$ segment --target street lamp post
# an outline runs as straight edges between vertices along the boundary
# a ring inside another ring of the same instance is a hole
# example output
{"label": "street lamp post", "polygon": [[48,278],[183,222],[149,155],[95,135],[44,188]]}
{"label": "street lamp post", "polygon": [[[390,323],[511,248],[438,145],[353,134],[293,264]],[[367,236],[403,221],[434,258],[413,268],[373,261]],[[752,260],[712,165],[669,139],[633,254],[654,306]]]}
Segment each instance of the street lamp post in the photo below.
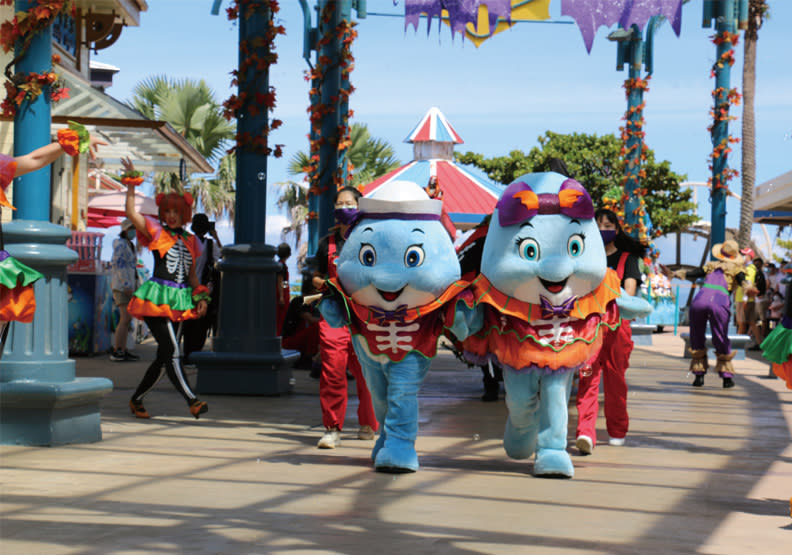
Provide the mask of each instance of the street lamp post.
{"label": "street lamp post", "polygon": [[[196,388],[202,394],[275,395],[291,390],[291,364],[299,354],[295,351],[282,351],[280,339],[276,333],[276,276],[279,266],[274,258],[276,247],[265,244],[266,223],[267,151],[255,140],[237,146],[237,175],[235,225],[235,243],[222,249],[222,260],[218,266],[222,273],[217,335],[213,341],[213,351],[196,352],[190,355],[198,369]],[[248,61],[248,57],[256,56],[260,60],[269,59],[269,48],[261,38],[267,35],[272,17],[268,1],[251,0],[251,4],[260,4],[239,18],[240,61],[239,96],[250,95],[250,91],[269,91],[269,74]],[[239,137],[261,137],[262,130],[268,127],[269,110],[261,109],[255,114],[241,110],[237,121]]]}

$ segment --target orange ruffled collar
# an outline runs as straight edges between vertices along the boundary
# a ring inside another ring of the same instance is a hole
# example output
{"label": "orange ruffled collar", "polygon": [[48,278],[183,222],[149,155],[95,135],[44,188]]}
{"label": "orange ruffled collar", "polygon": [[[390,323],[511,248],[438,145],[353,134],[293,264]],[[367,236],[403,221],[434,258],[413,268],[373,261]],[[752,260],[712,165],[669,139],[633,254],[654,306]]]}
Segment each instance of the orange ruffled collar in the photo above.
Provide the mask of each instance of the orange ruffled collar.
{"label": "orange ruffled collar", "polygon": [[[501,313],[529,321],[542,318],[540,305],[521,301],[503,293],[495,288],[482,273],[471,284],[476,304],[487,303],[498,309]],[[591,314],[605,313],[607,304],[621,295],[620,280],[616,272],[609,268],[603,281],[591,292],[575,301],[570,317],[584,319]]]}
{"label": "orange ruffled collar", "polygon": [[[470,284],[466,281],[462,280],[458,280],[453,283],[439,296],[430,302],[422,306],[406,309],[402,315],[407,322],[415,320],[432,312],[437,309],[442,307],[449,301],[454,298],[467,288]],[[379,318],[373,309],[363,306],[354,301],[350,296],[346,294],[337,278],[335,277],[327,280],[330,285],[339,292],[343,298],[348,311],[350,306],[362,321],[367,322]]]}

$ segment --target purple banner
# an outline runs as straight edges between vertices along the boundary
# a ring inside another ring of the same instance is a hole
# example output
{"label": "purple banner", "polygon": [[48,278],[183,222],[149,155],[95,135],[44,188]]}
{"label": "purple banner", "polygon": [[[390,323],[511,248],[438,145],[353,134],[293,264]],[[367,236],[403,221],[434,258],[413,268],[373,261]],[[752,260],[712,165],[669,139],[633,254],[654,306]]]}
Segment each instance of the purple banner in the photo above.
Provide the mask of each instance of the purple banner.
{"label": "purple banner", "polygon": [[652,16],[665,16],[668,20],[678,37],[681,30],[681,12],[683,0],[562,0],[561,9],[561,14],[572,17],[576,22],[582,34],[587,51],[590,52],[597,29],[601,26],[609,27],[617,23],[623,28],[628,29],[634,24],[642,30]]}
{"label": "purple banner", "polygon": [[488,12],[488,18],[491,32],[495,27],[498,17],[510,22],[511,6],[511,0],[405,0],[405,30],[411,24],[417,31],[421,14],[426,14],[428,18],[427,35],[430,31],[432,19],[441,17],[442,10],[447,10],[452,34],[461,33],[464,37],[465,27],[470,22],[475,28],[478,18],[478,10],[480,5],[486,5]]}

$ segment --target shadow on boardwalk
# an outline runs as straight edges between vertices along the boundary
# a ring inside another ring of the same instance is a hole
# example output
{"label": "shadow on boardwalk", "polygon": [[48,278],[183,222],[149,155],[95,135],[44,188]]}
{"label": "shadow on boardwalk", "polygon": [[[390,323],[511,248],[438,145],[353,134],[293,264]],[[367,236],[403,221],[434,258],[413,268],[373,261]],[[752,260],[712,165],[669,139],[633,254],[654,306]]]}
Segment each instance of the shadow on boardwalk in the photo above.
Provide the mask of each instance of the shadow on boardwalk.
{"label": "shadow on boardwalk", "polygon": [[[3,553],[434,553],[786,553],[792,541],[789,499],[792,494],[792,396],[778,380],[767,379],[767,365],[753,354],[739,365],[738,387],[725,391],[711,374],[703,388],[690,387],[680,340],[669,334],[655,335],[653,347],[636,347],[628,376],[631,423],[626,446],[611,448],[600,416],[598,446],[592,456],[582,457],[570,446],[577,473],[572,480],[533,479],[531,462],[508,459],[500,443],[506,416],[504,402],[481,403],[481,371],[467,368],[445,351],[435,361],[422,391],[418,448],[422,466],[416,474],[390,475],[373,472],[368,456],[373,442],[356,440],[356,400],[351,396],[341,448],[326,451],[315,449],[321,430],[317,380],[296,369],[293,393],[278,397],[205,396],[211,411],[198,422],[189,415],[183,402],[165,379],[146,397],[151,421],[132,419],[126,404],[153,353],[153,345],[141,345],[142,362],[114,364],[101,357],[77,359],[78,375],[109,376],[116,388],[103,402],[103,442],[48,448],[2,446],[0,546]],[[570,404],[570,439],[572,444],[576,411]]]}

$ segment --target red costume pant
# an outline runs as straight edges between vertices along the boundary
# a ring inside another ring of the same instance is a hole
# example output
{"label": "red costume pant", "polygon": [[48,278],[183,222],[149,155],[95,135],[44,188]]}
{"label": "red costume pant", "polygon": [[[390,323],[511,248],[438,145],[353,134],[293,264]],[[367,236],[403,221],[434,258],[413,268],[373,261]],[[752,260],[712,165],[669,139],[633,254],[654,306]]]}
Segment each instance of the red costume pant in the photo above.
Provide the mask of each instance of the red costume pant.
{"label": "red costume pant", "polygon": [[323,425],[327,428],[343,429],[347,405],[348,391],[346,374],[347,370],[354,376],[359,403],[357,414],[360,425],[369,425],[376,431],[378,426],[374,412],[370,393],[368,389],[352,345],[351,336],[348,328],[332,328],[323,318],[319,323],[319,342],[322,365],[319,388]]}
{"label": "red costume pant", "polygon": [[604,410],[608,435],[613,438],[625,438],[630,423],[627,411],[627,393],[628,389],[625,376],[633,346],[630,327],[628,321],[622,321],[622,325],[614,331],[608,329],[605,334],[601,351],[589,370],[585,367],[580,373],[577,397],[578,420],[576,437],[583,435],[589,437],[594,445],[596,444],[596,423],[599,407],[599,387],[601,376],[603,376],[604,402]]}

